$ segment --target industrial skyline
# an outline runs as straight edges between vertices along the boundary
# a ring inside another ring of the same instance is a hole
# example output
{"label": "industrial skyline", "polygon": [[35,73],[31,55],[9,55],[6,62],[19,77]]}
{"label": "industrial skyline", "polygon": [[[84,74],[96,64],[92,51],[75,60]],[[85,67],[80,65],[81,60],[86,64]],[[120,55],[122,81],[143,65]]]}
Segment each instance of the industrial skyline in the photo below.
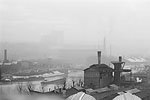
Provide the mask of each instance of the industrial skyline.
{"label": "industrial skyline", "polygon": [[148,12],[150,11],[149,6],[150,2],[141,0],[136,1],[132,0],[114,0],[113,2],[110,0],[94,0],[84,1],[86,0],[77,1],[73,0],[69,1],[65,0],[63,1],[55,0],[57,1],[51,0],[45,0],[42,2],[39,0],[19,0],[21,1],[16,0],[10,1],[12,0],[1,0],[1,5],[0,5],[2,9],[0,11],[2,15],[0,19],[1,23],[0,32],[0,42],[16,43],[39,43],[39,45],[42,45],[41,40],[42,42],[42,37],[46,36],[50,36],[52,31],[54,30],[63,32],[63,44],[68,45],[103,45],[103,38],[105,34],[106,36],[107,47],[107,52],[109,52],[109,46],[111,43],[112,53],[117,55],[121,54],[125,55],[150,56],[149,48],[150,49],[148,45],[150,41],[149,36],[149,26],[150,17],[149,19],[150,14]]}

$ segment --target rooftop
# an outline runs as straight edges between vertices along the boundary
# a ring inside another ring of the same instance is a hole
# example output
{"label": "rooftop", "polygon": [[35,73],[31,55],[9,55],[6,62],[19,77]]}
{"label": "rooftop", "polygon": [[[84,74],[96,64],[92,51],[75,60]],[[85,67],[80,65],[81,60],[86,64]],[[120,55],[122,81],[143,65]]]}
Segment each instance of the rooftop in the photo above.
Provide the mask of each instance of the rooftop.
{"label": "rooftop", "polygon": [[113,68],[112,68],[105,64],[94,64],[92,65],[88,68],[84,70],[84,71],[88,69],[92,68],[99,71],[105,70],[109,71],[113,71]]}

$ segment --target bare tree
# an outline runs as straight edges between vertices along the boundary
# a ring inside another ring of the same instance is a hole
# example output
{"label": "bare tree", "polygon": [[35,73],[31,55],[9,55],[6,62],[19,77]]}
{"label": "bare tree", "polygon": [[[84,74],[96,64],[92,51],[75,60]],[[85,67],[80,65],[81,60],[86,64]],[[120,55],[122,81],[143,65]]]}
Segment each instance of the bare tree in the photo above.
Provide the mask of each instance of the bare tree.
{"label": "bare tree", "polygon": [[83,87],[84,82],[82,80],[81,83],[81,87]]}
{"label": "bare tree", "polygon": [[79,86],[83,87],[81,86],[83,86],[83,82],[82,79],[79,79]]}
{"label": "bare tree", "polygon": [[23,84],[22,83],[18,83],[17,87],[17,91],[21,94],[22,94],[23,88]]}
{"label": "bare tree", "polygon": [[30,82],[28,82],[27,85],[27,92],[26,90],[27,94],[30,94],[30,91],[34,89],[34,87],[32,83]]}
{"label": "bare tree", "polygon": [[27,86],[28,90],[33,90],[33,84],[29,82],[28,81]]}
{"label": "bare tree", "polygon": [[72,80],[73,86],[71,87],[75,87],[75,82],[76,81]]}
{"label": "bare tree", "polygon": [[66,79],[63,84],[63,88],[65,91],[66,87]]}

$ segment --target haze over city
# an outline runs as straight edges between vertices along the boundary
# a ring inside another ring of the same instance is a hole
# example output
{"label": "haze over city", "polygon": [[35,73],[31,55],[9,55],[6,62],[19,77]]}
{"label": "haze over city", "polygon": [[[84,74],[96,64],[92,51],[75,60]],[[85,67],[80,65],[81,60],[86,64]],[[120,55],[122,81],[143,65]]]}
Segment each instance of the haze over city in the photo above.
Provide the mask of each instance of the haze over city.
{"label": "haze over city", "polygon": [[141,100],[150,100],[150,34],[150,0],[0,0],[0,100],[68,100]]}
{"label": "haze over city", "polygon": [[[1,50],[0,54],[1,56],[0,58],[3,59],[3,49],[8,49],[8,54],[11,59],[20,59],[33,57],[33,58],[44,56],[44,57],[57,56],[63,53],[66,55],[63,51],[58,51],[61,49],[69,49],[77,50],[75,49],[98,50],[104,50],[104,38],[105,38],[107,54],[110,55],[110,49],[113,56],[123,55],[126,56],[138,56],[147,57],[150,55],[149,46],[150,38],[149,40],[150,24],[150,6],[149,7],[150,2],[147,0],[113,0],[113,2],[110,0],[62,0],[12,0],[1,0],[1,16],[0,20],[1,24],[0,33]],[[73,56],[76,56],[81,53],[77,53],[78,54]],[[70,57],[72,56],[69,52]]]}

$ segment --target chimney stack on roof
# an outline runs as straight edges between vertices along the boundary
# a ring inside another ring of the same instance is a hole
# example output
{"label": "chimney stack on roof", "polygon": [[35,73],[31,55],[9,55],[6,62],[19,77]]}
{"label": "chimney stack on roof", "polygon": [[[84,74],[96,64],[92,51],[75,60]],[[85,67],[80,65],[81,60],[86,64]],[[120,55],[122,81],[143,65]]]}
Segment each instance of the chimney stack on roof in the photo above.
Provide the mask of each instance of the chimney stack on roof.
{"label": "chimney stack on roof", "polygon": [[101,62],[101,51],[96,52],[98,53],[98,63],[100,66]]}
{"label": "chimney stack on roof", "polygon": [[122,62],[122,56],[119,56],[119,62]]}

